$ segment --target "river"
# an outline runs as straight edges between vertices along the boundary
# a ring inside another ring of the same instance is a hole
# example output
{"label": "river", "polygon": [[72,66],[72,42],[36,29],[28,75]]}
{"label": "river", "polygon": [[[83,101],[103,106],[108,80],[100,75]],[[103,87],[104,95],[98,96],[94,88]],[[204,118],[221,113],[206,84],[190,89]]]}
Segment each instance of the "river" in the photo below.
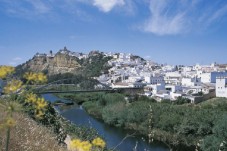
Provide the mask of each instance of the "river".
{"label": "river", "polygon": [[[156,141],[150,144],[141,136],[136,136],[128,137],[122,142],[123,139],[129,134],[133,134],[133,132],[120,128],[115,127],[108,125],[103,122],[92,117],[81,107],[83,106],[73,106],[73,107],[62,110],[58,108],[59,113],[65,118],[69,120],[78,125],[92,127],[97,130],[98,133],[105,138],[107,145],[107,147],[112,149],[113,148],[120,144],[116,149],[120,151],[132,151],[135,146],[137,146],[137,151],[169,151],[168,147],[163,143],[162,142],[158,142]],[[44,94],[43,97],[47,100],[51,102],[53,102],[57,100],[61,100],[64,101],[64,99],[61,99],[51,94]]]}

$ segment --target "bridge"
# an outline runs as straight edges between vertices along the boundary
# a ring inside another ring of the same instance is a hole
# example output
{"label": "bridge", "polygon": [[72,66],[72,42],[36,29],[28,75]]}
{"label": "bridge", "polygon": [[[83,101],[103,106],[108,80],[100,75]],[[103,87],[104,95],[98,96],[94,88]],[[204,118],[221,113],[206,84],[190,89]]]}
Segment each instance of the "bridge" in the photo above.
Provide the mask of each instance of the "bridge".
{"label": "bridge", "polygon": [[36,93],[40,94],[55,93],[80,93],[95,92],[116,92],[119,90],[115,89],[100,89],[94,90],[96,89],[92,90],[51,90],[39,91]]}
{"label": "bridge", "polygon": [[51,90],[47,91],[36,92],[37,94],[41,94],[54,93],[81,93],[96,92],[107,92],[112,93],[117,92],[119,93],[127,90],[130,91],[137,90],[141,90],[141,88],[113,88],[115,89],[111,89],[101,90],[102,89],[96,90],[70,90],[56,91],[52,90],[51,92]]}
{"label": "bridge", "polygon": [[80,82],[72,84],[65,84],[65,81],[69,81],[71,79],[63,79],[61,80],[56,81],[43,85],[38,85],[33,88],[34,91],[38,94],[57,93],[84,93],[99,92],[103,92],[112,93],[119,92],[117,93],[125,92],[133,95],[134,94],[138,93],[140,91],[144,89],[139,88],[127,87],[129,88],[111,88],[110,86],[100,83],[90,83],[87,81],[86,86],[83,86],[85,81]]}

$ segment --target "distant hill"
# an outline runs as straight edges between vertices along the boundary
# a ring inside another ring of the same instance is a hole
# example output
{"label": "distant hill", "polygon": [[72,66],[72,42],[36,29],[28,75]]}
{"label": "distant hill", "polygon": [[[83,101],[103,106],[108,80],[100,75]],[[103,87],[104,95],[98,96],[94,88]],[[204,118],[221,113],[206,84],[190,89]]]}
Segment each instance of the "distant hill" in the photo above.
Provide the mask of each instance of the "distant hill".
{"label": "distant hill", "polygon": [[90,76],[88,77],[99,76],[102,72],[106,72],[108,68],[107,63],[111,58],[106,56],[101,52],[97,51],[92,51],[87,55],[80,53],[73,52],[69,50],[65,47],[65,48],[60,50],[55,54],[51,51],[47,54],[41,54],[39,53],[35,54],[33,58],[22,64],[16,67],[16,74],[21,75],[26,72],[28,71],[37,72],[44,72],[45,74],[52,75],[68,73],[76,74],[80,74],[84,76]]}
{"label": "distant hill", "polygon": [[[21,77],[24,73],[29,71],[34,72],[42,72],[48,75],[49,77],[54,75],[65,74],[70,73],[74,75],[81,75],[85,77],[97,77],[101,75],[103,73],[108,73],[108,69],[112,68],[111,67],[111,66],[112,65],[108,64],[108,61],[113,59],[114,62],[117,58],[121,58],[123,53],[106,53],[98,51],[91,51],[87,54],[84,54],[79,52],[75,52],[68,50],[65,46],[62,50],[61,48],[57,53],[53,53],[51,50],[50,52],[41,54],[42,53],[37,53],[29,60],[22,64],[17,66],[16,69],[16,74]],[[130,60],[133,61],[140,60],[144,62],[145,62],[145,60],[139,56],[128,54],[126,55],[130,55]]]}

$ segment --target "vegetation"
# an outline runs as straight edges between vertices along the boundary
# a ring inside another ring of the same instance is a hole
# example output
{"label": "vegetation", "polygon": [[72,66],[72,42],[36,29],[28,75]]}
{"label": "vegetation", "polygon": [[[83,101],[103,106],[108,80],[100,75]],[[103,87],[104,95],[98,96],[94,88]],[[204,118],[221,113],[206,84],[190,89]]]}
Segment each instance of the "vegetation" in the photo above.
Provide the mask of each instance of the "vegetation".
{"label": "vegetation", "polygon": [[82,62],[82,68],[83,66],[82,73],[82,74],[87,77],[96,77],[100,75],[102,73],[107,73],[109,68],[110,68],[107,64],[108,61],[112,59],[112,57],[105,57],[103,53],[95,53],[94,55],[90,55],[86,60],[85,58]]}
{"label": "vegetation", "polygon": [[[29,90],[27,84],[40,84],[46,81],[47,77],[42,73],[32,73],[30,72],[23,75],[23,81],[17,77],[13,75],[14,68],[5,66],[0,66],[0,78],[5,79],[6,84],[3,90],[4,96],[0,98],[0,111],[1,115],[0,120],[0,134],[7,132],[5,137],[1,135],[0,147],[7,151],[9,150],[14,150],[18,149],[25,150],[62,150],[62,148],[58,145],[51,143],[56,139],[59,143],[63,145],[67,134],[82,142],[88,141],[92,142],[97,139],[104,141],[100,138],[95,130],[91,128],[83,127],[79,127],[67,121],[60,116],[54,109],[51,104],[47,102],[41,97],[33,93],[31,88]],[[36,126],[32,125],[25,125],[25,123],[30,124],[30,121],[34,123],[34,121],[41,125],[48,127],[49,131],[55,135],[55,138],[47,134],[41,134],[46,132],[42,130]],[[97,150],[97,143],[101,143],[96,141],[96,144],[93,144],[94,148],[88,148],[89,144],[82,144],[83,148],[75,148],[84,151]],[[37,140],[38,138],[36,136],[32,137],[31,135],[37,133],[36,128],[40,130],[38,133],[41,139],[41,135],[46,136],[50,136],[51,142],[48,142],[48,138],[46,138],[43,140]],[[25,139],[25,140],[19,140],[18,135]],[[17,132],[13,135],[16,139],[12,138],[12,132]],[[101,150],[106,150],[105,146],[102,146]],[[52,144],[53,146],[49,148],[48,143]],[[26,121],[28,122],[23,123],[17,120]],[[34,138],[35,143],[30,140],[30,139]],[[20,130],[16,131],[15,130],[17,126]],[[24,129],[26,128],[30,129],[26,132],[22,132],[27,130]],[[20,144],[18,143],[22,141],[26,142]],[[29,116],[29,120],[27,120],[26,116]],[[23,115],[20,118],[19,115]],[[12,142],[13,139],[16,142]],[[43,143],[43,141],[47,141],[47,142]],[[24,128],[19,128],[22,126]]]}
{"label": "vegetation", "polygon": [[[56,140],[57,135],[53,133],[50,129],[39,124],[27,115],[21,112],[17,113],[13,113],[14,122],[13,126],[12,123],[10,125],[12,126],[10,136],[9,147],[10,151],[26,150],[31,151],[46,151],[47,149],[51,151],[65,151],[65,147],[59,145],[57,141]],[[1,150],[5,150],[6,137],[7,129],[8,126],[5,125],[5,127],[0,128],[0,146]],[[5,112],[3,107],[0,107],[0,123],[2,124],[6,116],[6,112]],[[18,106],[22,108],[20,104],[16,103],[17,105]],[[0,100],[2,103],[3,101],[4,100]]]}
{"label": "vegetation", "polygon": [[93,149],[94,150],[103,151],[105,147],[105,141],[102,139],[98,137],[99,138],[95,138],[92,142],[92,143],[88,141],[82,141],[79,139],[74,139],[70,142],[70,146],[69,149],[72,150],[76,150],[76,151],[78,150],[89,151]]}
{"label": "vegetation", "polygon": [[223,98],[218,98],[197,105],[186,103],[188,102],[180,97],[176,103],[157,103],[153,100],[146,97],[138,97],[136,101],[129,103],[123,94],[113,93],[106,94],[104,93],[93,93],[91,94],[76,94],[66,97],[73,99],[78,99],[85,101],[83,105],[87,112],[95,116],[95,117],[103,119],[105,123],[116,126],[135,130],[142,134],[146,135],[150,134],[153,139],[164,141],[172,146],[176,146],[180,144],[184,144],[188,146],[193,146],[207,151],[220,150],[226,150],[227,146],[226,142],[227,138],[227,100]]}

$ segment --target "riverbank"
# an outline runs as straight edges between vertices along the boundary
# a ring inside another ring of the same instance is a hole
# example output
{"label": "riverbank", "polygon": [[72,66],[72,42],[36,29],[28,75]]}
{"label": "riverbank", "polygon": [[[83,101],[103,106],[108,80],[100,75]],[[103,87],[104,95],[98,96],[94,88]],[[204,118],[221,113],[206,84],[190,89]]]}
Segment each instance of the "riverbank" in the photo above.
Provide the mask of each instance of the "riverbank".
{"label": "riverbank", "polygon": [[[169,151],[168,147],[164,144],[161,142],[155,141],[151,143],[149,143],[145,140],[143,136],[139,135],[133,131],[131,131],[120,128],[106,124],[102,121],[92,117],[84,110],[82,106],[68,106],[66,109],[65,107],[60,109],[60,114],[66,119],[77,125],[79,125],[85,127],[90,127],[96,130],[98,134],[104,138],[108,149],[113,150],[111,149],[122,151],[130,150],[134,150],[134,148],[137,148],[137,150],[150,150],[165,151]],[[60,99],[50,94],[48,94],[43,97],[48,98]]]}
{"label": "riverbank", "polygon": [[154,139],[166,142],[170,146],[179,150],[182,143],[185,148],[182,150],[195,150],[195,147],[190,147],[199,144],[198,148],[202,150],[208,150],[210,149],[217,150],[222,142],[224,141],[226,136],[220,136],[219,133],[223,133],[223,131],[227,129],[224,125],[226,121],[225,119],[227,114],[227,100],[222,98],[218,98],[214,101],[208,101],[197,105],[189,104],[182,104],[182,105],[166,103],[158,103],[151,99],[144,97],[136,97],[129,101],[123,94],[101,94],[94,93],[92,94],[80,94],[68,95],[64,97],[74,100],[78,98],[84,101],[83,106],[89,114],[102,119],[107,124],[128,129],[132,129],[146,136],[150,135]]}

